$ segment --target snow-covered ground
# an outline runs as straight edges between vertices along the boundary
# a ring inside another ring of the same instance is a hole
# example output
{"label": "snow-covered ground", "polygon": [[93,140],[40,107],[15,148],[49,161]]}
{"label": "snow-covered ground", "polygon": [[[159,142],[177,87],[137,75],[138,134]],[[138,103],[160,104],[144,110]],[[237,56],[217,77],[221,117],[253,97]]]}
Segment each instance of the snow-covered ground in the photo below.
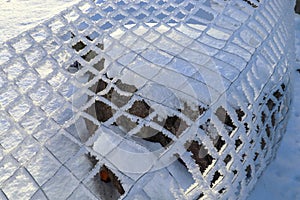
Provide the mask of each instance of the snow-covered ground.
{"label": "snow-covered ground", "polygon": [[11,38],[16,36],[22,32],[23,32],[50,18],[56,14],[76,3],[80,0],[0,0],[0,43],[1,43]]}
{"label": "snow-covered ground", "polygon": [[[277,200],[285,199],[289,200],[300,199],[300,172],[299,168],[300,164],[300,96],[300,73],[295,71],[295,82],[294,100],[291,109],[291,115],[286,135],[285,136],[278,151],[276,159],[272,162],[258,182],[254,190],[248,199],[252,200],[270,199]],[[79,0],[7,0],[1,0],[0,5],[0,44],[24,31],[33,27],[79,1]],[[298,58],[298,68],[300,68],[300,17],[299,15],[295,17],[296,21],[296,27],[297,31],[296,36],[296,42],[297,50],[296,54]]]}

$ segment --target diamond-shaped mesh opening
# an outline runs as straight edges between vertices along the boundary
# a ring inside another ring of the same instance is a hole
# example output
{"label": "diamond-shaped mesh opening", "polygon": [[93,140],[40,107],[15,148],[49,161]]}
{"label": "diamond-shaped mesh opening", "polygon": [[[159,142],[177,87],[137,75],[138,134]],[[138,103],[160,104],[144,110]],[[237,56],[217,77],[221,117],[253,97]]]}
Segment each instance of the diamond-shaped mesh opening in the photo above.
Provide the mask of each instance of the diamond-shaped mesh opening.
{"label": "diamond-shaped mesh opening", "polygon": [[242,121],[243,117],[245,116],[245,112],[241,109],[240,108],[235,110],[238,116],[238,120],[241,121]]}
{"label": "diamond-shaped mesh opening", "polygon": [[138,133],[134,135],[135,137],[142,138],[144,140],[155,143],[159,143],[162,147],[166,148],[173,142],[172,139],[157,130],[147,126],[143,126]]}
{"label": "diamond-shaped mesh opening", "polygon": [[63,41],[68,41],[72,39],[72,37],[73,39],[75,35],[74,35],[73,31],[71,31],[65,30],[67,31],[63,31],[60,35],[60,39],[65,40]]}
{"label": "diamond-shaped mesh opening", "polygon": [[8,129],[7,123],[3,123],[3,121],[1,121],[3,126],[1,127],[0,132],[1,133],[0,140],[1,147],[5,149],[6,150],[11,150],[15,148],[23,141],[24,137],[18,130]]}
{"label": "diamond-shaped mesh opening", "polygon": [[[46,51],[50,53],[52,53],[58,50],[60,46],[59,42],[55,39],[51,37],[50,37],[45,40],[47,41],[44,41],[42,46],[45,50]],[[59,59],[56,60],[59,61]]]}
{"label": "diamond-shaped mesh opening", "polygon": [[202,174],[204,173],[207,168],[211,165],[214,159],[208,152],[204,145],[199,143],[198,141],[193,141],[191,142],[186,144],[186,146],[188,146],[187,150],[192,153],[192,157],[195,161],[199,168]]}
{"label": "diamond-shaped mesh opening", "polygon": [[213,179],[211,180],[210,187],[216,186],[215,185],[218,180],[219,182],[221,178],[222,180],[223,175],[218,171],[216,171],[213,176]]}
{"label": "diamond-shaped mesh opening", "polygon": [[116,122],[116,125],[120,127],[120,128],[126,132],[128,132],[137,127],[138,124],[127,117],[123,115],[121,115],[121,116],[117,118],[115,124]]}
{"label": "diamond-shaped mesh opening", "polygon": [[219,135],[217,130],[213,123],[212,123],[210,119],[208,119],[205,123],[205,124],[200,125],[200,129],[204,130],[204,131],[210,138],[213,142],[214,146],[217,150],[219,152],[226,143],[223,139],[222,136]]}
{"label": "diamond-shaped mesh opening", "polygon": [[2,174],[3,172],[3,176],[1,176],[0,180],[0,184],[2,184],[14,174],[19,167],[20,165],[15,159],[10,156],[6,156],[0,163],[1,169],[0,167]]}
{"label": "diamond-shaped mesh opening", "polygon": [[271,118],[271,123],[274,128],[276,124],[276,113],[277,115],[276,111],[272,113]]}
{"label": "diamond-shaped mesh opening", "polygon": [[270,111],[272,111],[275,105],[275,104],[270,98],[267,102],[267,106]]}
{"label": "diamond-shaped mesh opening", "polygon": [[97,120],[101,122],[105,122],[111,118],[112,118],[114,114],[116,111],[109,105],[101,101],[95,101],[95,108],[97,115]]}
{"label": "diamond-shaped mesh opening", "polygon": [[87,142],[89,138],[90,138],[95,134],[96,130],[98,130],[99,127],[97,123],[96,125],[95,122],[85,117],[79,117],[77,120],[68,127],[65,130],[77,140],[78,142],[83,143]]}
{"label": "diamond-shaped mesh opening", "polygon": [[123,84],[121,80],[117,80],[116,83],[115,83],[118,88],[123,91],[133,93],[137,91],[137,88],[133,85],[131,85],[124,83]]}
{"label": "diamond-shaped mesh opening", "polygon": [[87,151],[81,151],[76,156],[72,158],[66,163],[66,167],[75,175],[78,180],[84,180],[92,171],[95,167],[98,162],[95,157],[91,156],[90,153],[85,152]]}
{"label": "diamond-shaped mesh opening", "polygon": [[150,106],[143,100],[141,101],[135,101],[132,106],[128,111],[130,114],[143,118],[146,118],[151,112]]}
{"label": "diamond-shaped mesh opening", "polygon": [[20,123],[21,127],[25,130],[28,132],[26,133],[32,134],[38,131],[38,127],[44,123],[46,119],[46,116],[45,116],[40,112],[36,110],[31,110],[31,111],[27,113],[24,117],[24,118]]}
{"label": "diamond-shaped mesh opening", "polygon": [[267,123],[265,130],[268,137],[270,138],[271,134],[271,131],[269,125]]}
{"label": "diamond-shaped mesh opening", "polygon": [[57,134],[59,135],[56,135],[49,140],[47,142],[45,145],[50,152],[62,163],[64,163],[68,160],[78,152],[80,147],[79,146],[78,144],[71,140],[69,138],[62,134]]}
{"label": "diamond-shaped mesh opening", "polygon": [[[42,187],[42,189],[46,195],[49,199],[57,199],[61,198],[66,200],[68,196],[72,194],[72,193],[78,186],[79,182],[69,170],[63,166],[57,171],[57,173],[48,180]],[[64,192],[62,194],[61,191],[63,187]]]}
{"label": "diamond-shaped mesh opening", "polygon": [[39,130],[32,134],[33,137],[42,144],[43,144],[52,137],[56,134],[58,133],[59,127],[58,125],[51,120],[47,120],[49,121],[46,121],[41,125]]}
{"label": "diamond-shaped mesh opening", "polygon": [[36,83],[37,83],[37,79],[36,74],[32,72],[29,72],[24,74],[23,73],[22,77],[19,78],[16,82],[17,86],[18,84],[19,89],[22,93],[26,93],[28,91],[32,88],[33,88]]}
{"label": "diamond-shaped mesh opening", "polygon": [[255,155],[253,160],[256,161],[259,155],[259,153],[257,152],[255,152]]}
{"label": "diamond-shaped mesh opening", "polygon": [[17,98],[19,94],[17,93],[15,89],[9,87],[6,89],[2,90],[2,94],[1,92],[0,97],[1,108],[4,109]]}
{"label": "diamond-shaped mesh opening", "polygon": [[195,181],[192,174],[188,168],[187,164],[181,159],[179,155],[175,155],[175,157],[178,159],[173,163],[176,163],[168,168],[168,169],[172,176],[177,177],[184,176],[184,181],[179,181],[178,179],[177,183],[184,191],[188,191],[190,187],[194,184],[195,184]]}
{"label": "diamond-shaped mesh opening", "polygon": [[[119,94],[119,92],[113,88],[111,88],[108,93],[104,94],[106,95],[101,95],[118,107],[122,107],[128,103],[131,98],[131,95],[126,96],[124,95]],[[141,110],[140,112],[141,112],[145,111],[142,109],[148,109],[141,106],[143,105],[141,105],[136,102],[135,102],[131,108],[129,109],[129,113],[134,115],[139,116],[138,114],[139,111],[137,110]],[[145,112],[147,112],[146,110]],[[142,113],[139,113],[140,114]]]}
{"label": "diamond-shaped mesh opening", "polygon": [[98,55],[97,52],[93,51],[95,50],[91,50],[89,51],[85,54],[81,56],[85,61],[90,62],[92,60]]}
{"label": "diamond-shaped mesh opening", "polygon": [[261,138],[261,143],[260,141],[261,146],[261,150],[264,150],[266,146],[266,142],[264,138]]}
{"label": "diamond-shaped mesh opening", "polygon": [[72,48],[76,50],[77,52],[85,48],[86,46],[86,44],[81,41],[79,41],[79,42],[72,46]]}
{"label": "diamond-shaped mesh opening", "polygon": [[180,112],[181,112],[186,116],[190,118],[190,119],[194,121],[198,118],[204,114],[207,109],[207,108],[201,105],[198,106],[198,109],[195,110],[190,107],[185,101],[184,103],[184,107],[182,111],[180,108]]}
{"label": "diamond-shaped mesh opening", "polygon": [[54,115],[52,118],[57,124],[62,125],[69,121],[73,119],[74,114],[71,108],[67,106],[68,107],[64,106],[65,107],[61,109],[61,113],[58,115]]}
{"label": "diamond-shaped mesh opening", "polygon": [[217,150],[220,151],[223,146],[224,146],[226,142],[223,140],[221,136],[220,135],[214,145]]}
{"label": "diamond-shaped mesh opening", "polygon": [[104,165],[103,165],[100,170],[99,174],[101,181],[105,182],[106,183],[112,182],[113,185],[121,195],[125,192],[120,182],[121,181],[117,179],[119,178],[110,170]]}
{"label": "diamond-shaped mesh opening", "polygon": [[283,95],[279,90],[276,90],[273,94],[274,97],[278,100],[280,100]]}
{"label": "diamond-shaped mesh opening", "polygon": [[87,187],[97,198],[102,199],[118,199],[125,192],[121,183],[117,176],[107,167],[104,165],[102,165],[99,170],[97,174],[88,182],[87,183]]}
{"label": "diamond-shaped mesh opening", "polygon": [[29,137],[28,136],[19,146],[19,148],[15,149],[13,153],[12,154],[17,161],[23,165],[29,161],[31,159],[40,151],[40,147],[39,145],[33,138]]}
{"label": "diamond-shaped mesh opening", "polygon": [[228,113],[223,107],[219,107],[216,111],[216,113],[215,113],[219,120],[223,123],[224,123],[225,127],[225,128],[229,133],[230,136],[232,132],[237,128],[235,124],[233,123],[232,119]]}
{"label": "diamond-shaped mesh opening", "polygon": [[[44,149],[38,153],[33,159],[31,159],[27,167],[27,170],[40,186],[41,186],[51,178],[57,171],[60,167],[61,165],[58,160],[54,157],[53,156],[50,152],[45,149]],[[43,164],[46,163],[46,165]]]}
{"label": "diamond-shaped mesh opening", "polygon": [[20,62],[17,61],[15,62],[10,65],[3,68],[3,71],[7,73],[8,77],[8,80],[13,80],[17,79],[21,74],[22,76],[23,70],[24,72],[25,66]]}
{"label": "diamond-shaped mesh opening", "polygon": [[31,107],[28,101],[24,100],[19,100],[21,101],[16,102],[14,106],[9,109],[8,112],[16,121],[20,121],[24,115],[30,111],[30,107]]}
{"label": "diamond-shaped mesh opening", "polygon": [[54,33],[59,33],[59,31],[63,30],[63,26],[64,27],[67,25],[63,22],[61,21],[63,20],[55,19],[57,20],[52,20],[49,25],[49,27],[52,31]]}
{"label": "diamond-shaped mesh opening", "polygon": [[4,192],[8,199],[12,199],[29,198],[37,191],[38,187],[34,180],[32,178],[24,168],[21,168],[21,169],[17,171],[7,184],[2,188]]}
{"label": "diamond-shaped mesh opening", "polygon": [[244,126],[247,133],[248,133],[250,129],[249,130],[249,126],[248,123],[244,123]]}
{"label": "diamond-shaped mesh opening", "polygon": [[240,160],[243,164],[244,163],[247,157],[247,154],[245,153],[243,153]]}
{"label": "diamond-shaped mesh opening", "polygon": [[[60,66],[64,66],[64,63],[69,61],[71,59],[72,55],[70,50],[68,49],[61,49],[59,52],[54,55],[54,57],[57,61],[57,62]],[[56,45],[56,42],[51,42],[51,45]],[[54,48],[56,47],[52,47],[52,46],[49,48]]]}
{"label": "diamond-shaped mesh opening", "polygon": [[249,179],[252,177],[252,170],[250,165],[249,164],[245,170],[246,172],[246,178]]}
{"label": "diamond-shaped mesh opening", "polygon": [[64,84],[66,82],[67,82],[68,79],[65,74],[64,74],[60,72],[56,73],[55,76],[54,74],[52,78],[47,81],[50,85],[51,86],[54,88],[58,88]]}
{"label": "diamond-shaped mesh opening", "polygon": [[29,65],[34,65],[40,61],[44,58],[46,53],[45,52],[41,47],[32,47],[32,48],[28,50],[24,56]]}
{"label": "diamond-shaped mesh opening", "polygon": [[240,148],[240,147],[243,143],[241,139],[239,138],[235,140],[235,148],[236,150]]}
{"label": "diamond-shaped mesh opening", "polygon": [[32,42],[29,37],[24,37],[20,38],[20,40],[16,41],[15,41],[14,45],[13,43],[12,45],[16,51],[17,53],[24,52],[24,51],[32,46]]}
{"label": "diamond-shaped mesh opening", "polygon": [[44,41],[48,36],[49,38],[49,33],[42,28],[44,27],[39,27],[39,26],[35,28],[34,31],[33,30],[30,34],[33,39],[38,42]]}
{"label": "diamond-shaped mesh opening", "polygon": [[171,132],[171,133],[177,137],[179,137],[188,126],[184,121],[177,116],[168,116],[164,124],[164,128]]}
{"label": "diamond-shaped mesh opening", "polygon": [[226,165],[231,161],[232,157],[232,156],[228,154],[225,158],[224,160],[223,160]]}
{"label": "diamond-shaped mesh opening", "polygon": [[47,98],[51,93],[48,85],[42,84],[43,83],[39,84],[39,88],[35,89],[37,90],[32,90],[29,94],[29,96],[33,103],[37,105],[41,105]]}
{"label": "diamond-shaped mesh opening", "polygon": [[0,51],[0,63],[1,65],[8,61],[12,56],[12,52],[11,54],[9,50],[5,48],[1,48]]}
{"label": "diamond-shaped mesh opening", "polygon": [[261,115],[261,120],[263,124],[266,122],[266,116],[265,112],[262,112]]}
{"label": "diamond-shaped mesh opening", "polygon": [[57,65],[54,60],[50,59],[38,64],[38,65],[39,66],[34,69],[39,73],[40,77],[44,79],[48,77],[55,69],[56,71],[56,67]]}

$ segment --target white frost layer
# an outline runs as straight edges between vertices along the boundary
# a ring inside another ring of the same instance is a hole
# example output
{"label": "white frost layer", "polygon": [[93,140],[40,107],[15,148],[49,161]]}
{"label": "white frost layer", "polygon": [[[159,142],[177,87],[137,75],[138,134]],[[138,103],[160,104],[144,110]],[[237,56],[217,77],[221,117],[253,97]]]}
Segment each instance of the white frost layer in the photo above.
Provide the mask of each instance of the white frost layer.
{"label": "white frost layer", "polygon": [[[278,156],[274,164],[272,164],[257,185],[257,190],[252,194],[254,195],[252,199],[282,199],[282,196],[287,197],[285,199],[299,199],[299,172],[298,168],[300,159],[299,158],[299,134],[297,134],[300,129],[299,125],[297,124],[300,110],[298,105],[300,86],[297,82],[299,82],[299,76],[297,73],[296,80],[296,88],[295,95],[296,95],[293,107],[292,117],[288,128],[288,132],[282,143],[281,148],[278,153]],[[0,4],[0,27],[1,33],[0,38],[0,42],[4,41],[9,38],[12,37],[22,31],[34,26],[34,23],[39,23],[45,16],[37,16],[33,9],[41,10],[46,9],[51,10],[51,12],[41,12],[42,15],[46,14],[53,15],[53,13],[58,12],[57,8],[62,9],[77,1],[63,0],[40,1],[36,0],[27,1],[23,0],[6,0],[8,1]],[[11,14],[17,11],[22,13],[21,18],[24,20],[30,20],[24,23],[20,21],[19,18]],[[27,183],[27,175],[21,173],[19,177],[24,178],[23,183]],[[8,3],[16,5],[18,4],[21,8],[16,9],[12,6],[8,7]],[[49,4],[53,4],[53,6],[44,6]],[[27,6],[20,6],[26,3]],[[10,19],[12,23],[7,23]],[[300,59],[299,54],[298,50],[298,59]],[[300,22],[297,27],[300,28]],[[300,44],[298,40],[298,48]],[[61,4],[56,3],[61,1]],[[284,183],[287,185],[283,187]],[[8,186],[7,191],[10,189]],[[298,32],[298,38],[300,35]],[[31,187],[35,189],[35,186]],[[0,193],[0,199],[2,196]],[[282,194],[281,196],[276,194]],[[1,86],[1,79],[0,84]],[[279,172],[281,173],[274,173]]]}
{"label": "white frost layer", "polygon": [[16,36],[21,33],[52,17],[56,14],[80,1],[78,0],[50,0],[46,1],[36,0],[2,0],[0,4],[0,28],[1,32],[0,37],[0,44],[11,38]]}

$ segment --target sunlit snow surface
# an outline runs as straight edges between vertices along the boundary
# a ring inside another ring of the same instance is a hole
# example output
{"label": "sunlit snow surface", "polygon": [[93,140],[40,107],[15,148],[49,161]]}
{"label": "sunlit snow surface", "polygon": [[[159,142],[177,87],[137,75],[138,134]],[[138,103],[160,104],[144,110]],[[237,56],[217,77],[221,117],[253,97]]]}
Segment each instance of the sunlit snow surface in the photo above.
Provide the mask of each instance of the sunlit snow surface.
{"label": "sunlit snow surface", "polygon": [[0,0],[0,43],[1,43],[27,30],[48,19],[63,10],[80,1],[78,0]]}
{"label": "sunlit snow surface", "polygon": [[[284,138],[276,158],[267,169],[257,184],[256,188],[251,195],[249,199],[253,200],[268,199],[300,199],[300,172],[299,168],[300,164],[300,123],[300,109],[299,105],[300,97],[300,74],[295,72],[295,93],[294,102],[292,109],[291,116],[287,133]],[[5,41],[34,26],[73,4],[79,1],[77,0],[50,0],[46,1],[34,0],[3,0],[0,5],[0,43]],[[22,190],[27,190],[27,194],[31,195],[30,189],[36,190],[37,185],[29,185],[25,182],[28,178],[28,172],[24,171],[19,171],[19,174],[16,174],[16,179],[10,182],[12,185],[8,185],[3,188],[8,194],[13,184],[16,185]],[[298,40],[296,43],[298,47],[297,55],[300,63],[300,18],[299,15],[296,19],[297,23],[296,27],[298,31]],[[51,171],[56,171],[57,166],[56,163],[51,163],[51,167],[49,164],[49,170],[43,174],[53,175]],[[73,179],[62,179],[61,182],[66,182],[65,189],[71,188]],[[43,155],[42,151],[35,162],[43,162],[43,158],[52,155]],[[64,173],[65,168],[61,168],[55,176],[58,176]],[[11,176],[10,171],[5,171],[3,176],[1,173],[0,180],[6,175]],[[18,193],[12,194],[15,200],[19,198]],[[14,142],[17,142],[23,138],[14,137]],[[39,181],[44,182],[47,177],[41,177]],[[7,160],[8,165],[13,164],[13,160]],[[36,198],[39,199],[38,195],[42,192],[36,192]],[[18,179],[26,180],[20,183]],[[26,103],[19,106],[26,107]]]}

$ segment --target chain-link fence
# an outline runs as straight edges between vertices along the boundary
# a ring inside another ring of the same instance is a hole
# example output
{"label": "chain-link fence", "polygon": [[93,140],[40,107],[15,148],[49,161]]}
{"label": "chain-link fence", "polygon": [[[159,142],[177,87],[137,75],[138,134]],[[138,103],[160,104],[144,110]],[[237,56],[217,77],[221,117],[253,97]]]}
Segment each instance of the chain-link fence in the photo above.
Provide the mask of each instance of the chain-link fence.
{"label": "chain-link fence", "polygon": [[0,160],[0,197],[4,199],[210,199],[245,199],[266,166],[274,156],[276,149],[285,130],[291,97],[291,71],[294,62],[293,39],[293,2],[284,0],[270,1],[210,0],[180,0],[134,1],[126,0],[100,1],[83,1],[46,22],[4,43],[0,48]]}

